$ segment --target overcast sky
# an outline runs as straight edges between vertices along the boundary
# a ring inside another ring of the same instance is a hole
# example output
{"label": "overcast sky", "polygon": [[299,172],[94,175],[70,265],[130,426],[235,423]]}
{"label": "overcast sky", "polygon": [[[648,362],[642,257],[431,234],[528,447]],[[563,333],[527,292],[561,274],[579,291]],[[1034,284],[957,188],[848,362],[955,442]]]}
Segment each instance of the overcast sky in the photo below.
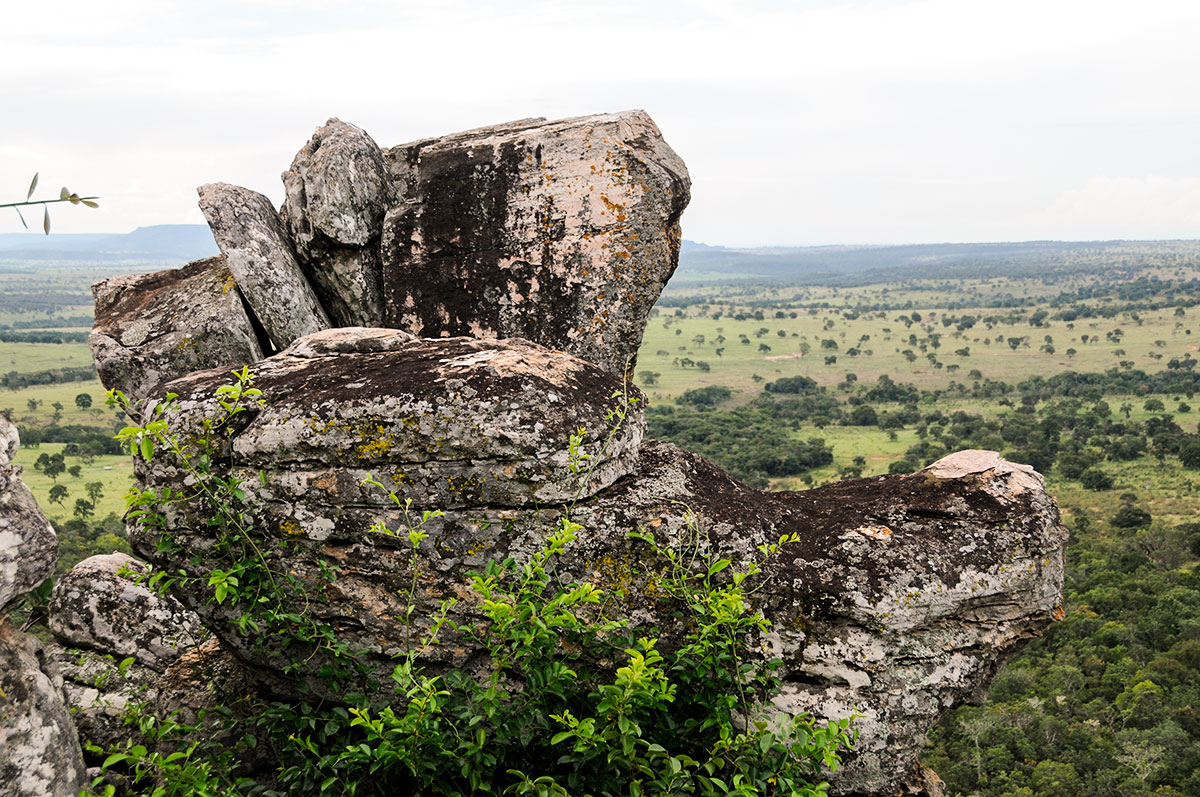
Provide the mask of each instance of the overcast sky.
{"label": "overcast sky", "polygon": [[[317,126],[333,115],[365,128],[382,146],[521,117],[560,117],[644,107],[691,169],[694,199],[683,220],[685,237],[712,244],[747,245],[1200,237],[1200,1],[898,0],[871,2],[721,2],[717,0],[635,0],[631,2],[264,0],[173,2],[166,0],[56,0],[52,3],[5,3],[0,35],[0,202],[21,199],[35,170],[52,194],[61,186],[102,196],[101,210],[61,207],[52,210],[56,232],[125,232],[142,225],[201,221],[193,189],[204,182],[231,181],[282,199],[281,173]],[[3,211],[0,232],[22,231],[15,213]]]}

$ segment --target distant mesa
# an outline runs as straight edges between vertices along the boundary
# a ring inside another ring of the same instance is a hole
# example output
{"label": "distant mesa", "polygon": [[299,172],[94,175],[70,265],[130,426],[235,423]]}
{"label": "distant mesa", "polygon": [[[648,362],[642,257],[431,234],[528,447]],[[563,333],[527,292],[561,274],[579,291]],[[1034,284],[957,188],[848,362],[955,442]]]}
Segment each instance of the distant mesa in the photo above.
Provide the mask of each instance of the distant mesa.
{"label": "distant mesa", "polygon": [[127,234],[56,234],[49,236],[28,233],[0,234],[0,261],[88,261],[96,263],[139,261],[157,261],[162,264],[181,263],[213,256],[220,252],[207,225],[185,224],[142,226]]}

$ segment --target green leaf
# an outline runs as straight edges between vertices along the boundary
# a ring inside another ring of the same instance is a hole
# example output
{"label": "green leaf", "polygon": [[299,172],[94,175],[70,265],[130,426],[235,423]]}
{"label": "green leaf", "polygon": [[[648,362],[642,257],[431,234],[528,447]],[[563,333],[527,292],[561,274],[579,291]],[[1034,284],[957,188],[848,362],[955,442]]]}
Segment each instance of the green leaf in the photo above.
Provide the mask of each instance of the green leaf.
{"label": "green leaf", "polygon": [[126,760],[129,757],[123,753],[113,753],[106,758],[102,765],[102,769],[106,770],[111,766]]}
{"label": "green leaf", "polygon": [[140,441],[140,451],[142,456],[147,462],[151,461],[154,448],[153,439],[146,437]]}
{"label": "green leaf", "polygon": [[712,563],[708,569],[707,574],[710,576],[720,572],[730,566],[731,562],[729,559],[721,559]]}
{"label": "green leaf", "polygon": [[65,186],[60,189],[60,200],[67,200],[71,193]]}
{"label": "green leaf", "polygon": [[17,213],[23,225],[24,229],[28,229],[28,226],[19,208],[13,208]]}
{"label": "green leaf", "polygon": [[44,219],[43,226],[45,234],[48,235],[50,231],[51,224],[50,223],[50,217],[48,211],[48,207],[44,205]]}
{"label": "green leaf", "polygon": [[27,197],[27,201],[31,198],[38,184],[39,173],[35,173],[28,190]]}
{"label": "green leaf", "polygon": [[573,731],[564,731],[556,734],[552,737],[551,742],[552,746],[559,744],[573,735]]}
{"label": "green leaf", "polygon": [[97,208],[99,207],[98,203],[92,200],[81,199],[81,203],[87,207],[92,208]]}

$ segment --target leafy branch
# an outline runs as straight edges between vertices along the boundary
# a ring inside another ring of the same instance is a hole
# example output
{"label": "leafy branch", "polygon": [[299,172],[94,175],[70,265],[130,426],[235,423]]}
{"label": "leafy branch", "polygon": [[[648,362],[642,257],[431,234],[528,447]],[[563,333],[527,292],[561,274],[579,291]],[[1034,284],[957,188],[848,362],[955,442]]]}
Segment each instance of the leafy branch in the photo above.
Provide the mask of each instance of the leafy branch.
{"label": "leafy branch", "polygon": [[55,199],[47,199],[33,200],[32,196],[38,185],[39,173],[35,173],[28,190],[26,200],[18,202],[0,204],[0,208],[13,208],[18,215],[24,228],[28,230],[28,225],[20,209],[22,207],[41,205],[44,213],[43,224],[43,230],[47,236],[50,231],[51,224],[48,208],[49,204],[68,202],[73,205],[83,205],[90,208],[98,208],[98,197],[92,196],[82,197],[65,187],[61,188],[59,198]]}

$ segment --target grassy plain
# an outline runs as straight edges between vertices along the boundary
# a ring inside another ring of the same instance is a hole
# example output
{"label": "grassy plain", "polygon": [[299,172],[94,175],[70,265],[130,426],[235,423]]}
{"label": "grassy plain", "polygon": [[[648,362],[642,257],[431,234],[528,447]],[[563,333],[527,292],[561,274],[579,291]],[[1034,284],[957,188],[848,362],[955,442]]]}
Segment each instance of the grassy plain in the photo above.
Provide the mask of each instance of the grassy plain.
{"label": "grassy plain", "polygon": [[[666,298],[711,297],[712,304],[689,305],[679,317],[675,308],[660,305],[647,327],[637,360],[638,383],[655,399],[672,399],[689,388],[720,383],[742,393],[757,393],[763,381],[802,374],[832,389],[849,373],[856,374],[860,383],[873,383],[881,373],[928,390],[942,388],[955,380],[965,383],[971,370],[979,370],[983,377],[1015,384],[1030,375],[1050,376],[1067,370],[1100,372],[1126,361],[1147,372],[1161,370],[1169,359],[1200,351],[1200,306],[1188,308],[1178,317],[1173,308],[1137,313],[1140,323],[1125,316],[1044,322],[1045,326],[1033,328],[1026,319],[1038,308],[990,307],[947,309],[947,305],[963,299],[932,284],[927,291],[901,290],[885,293],[887,286],[869,286],[859,289],[789,291],[785,289],[766,289],[747,295],[743,289],[668,291]],[[941,325],[942,318],[969,316],[981,319],[964,331]],[[862,311],[860,307],[895,301],[913,302],[913,309]],[[924,323],[940,336],[938,348],[910,341],[910,335],[925,339]],[[785,303],[798,295],[802,309],[774,309],[770,303]],[[684,359],[707,363],[711,371],[676,364]],[[916,310],[923,320],[907,325],[898,319]],[[657,385],[647,385],[643,372],[659,373]],[[1041,286],[1039,282],[1018,292],[1024,296]],[[1023,340],[1015,350],[1007,341],[1013,337]],[[1125,333],[1114,340],[1106,336],[1116,329]],[[1042,350],[1049,335],[1054,353]],[[822,348],[822,341],[832,341],[838,348]],[[917,355],[911,362],[903,353],[907,350]],[[939,368],[926,357],[935,353]],[[983,323],[983,317],[995,317],[993,324]],[[738,321],[737,313],[751,315]],[[761,311],[761,321],[751,316]]]}

